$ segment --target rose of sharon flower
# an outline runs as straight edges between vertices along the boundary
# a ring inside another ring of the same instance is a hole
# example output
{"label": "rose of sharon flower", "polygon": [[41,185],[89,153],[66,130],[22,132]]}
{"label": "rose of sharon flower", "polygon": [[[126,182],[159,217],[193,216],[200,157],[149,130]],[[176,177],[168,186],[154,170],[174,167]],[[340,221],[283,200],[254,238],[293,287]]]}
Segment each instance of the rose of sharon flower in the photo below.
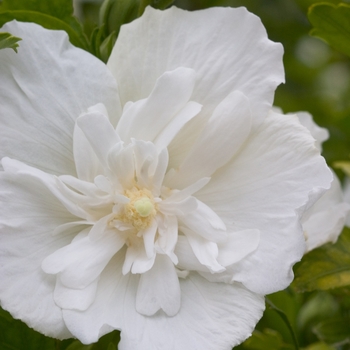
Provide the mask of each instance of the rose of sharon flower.
{"label": "rose of sharon flower", "polygon": [[[350,212],[350,205],[346,203],[342,189],[337,175],[333,172],[333,180],[330,187],[315,204],[304,213],[301,220],[306,241],[306,250],[307,252],[329,242],[335,242],[342,231],[346,220]],[[329,138],[329,133],[327,129],[319,127],[313,120],[312,116],[306,112],[299,112],[297,115],[302,125],[304,125],[315,139],[317,148],[322,152],[322,143]]]}
{"label": "rose of sharon flower", "polygon": [[269,41],[260,20],[245,9],[215,8],[191,13],[174,8],[163,12],[148,8],[142,18],[123,26],[107,66],[89,54],[70,45],[64,32],[46,30],[34,24],[10,22],[2,29],[23,38],[18,55],[8,49],[0,51],[2,87],[0,91],[1,119],[0,139],[3,170],[0,174],[0,298],[2,307],[40,332],[58,338],[76,337],[84,343],[96,342],[101,336],[115,329],[122,330],[119,349],[229,349],[250,336],[264,309],[264,295],[286,287],[292,280],[292,265],[302,257],[305,244],[299,218],[302,212],[315,201],[330,184],[332,177],[311,136],[296,118],[270,112],[275,87],[284,80],[281,45]]}

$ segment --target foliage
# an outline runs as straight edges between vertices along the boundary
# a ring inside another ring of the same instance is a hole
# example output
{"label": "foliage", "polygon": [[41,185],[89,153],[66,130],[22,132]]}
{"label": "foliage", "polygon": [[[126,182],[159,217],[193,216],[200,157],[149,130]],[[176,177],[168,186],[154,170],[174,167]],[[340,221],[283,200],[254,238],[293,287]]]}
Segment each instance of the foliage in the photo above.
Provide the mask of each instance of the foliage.
{"label": "foliage", "polygon": [[18,41],[19,41],[22,39],[14,36],[13,36],[9,33],[0,32],[0,49],[10,48],[17,52],[17,48],[19,47]]}
{"label": "foliage", "polygon": [[[277,90],[275,104],[287,112],[306,110],[313,114],[317,123],[330,129],[330,139],[324,146],[324,155],[329,164],[335,166],[338,176],[350,175],[350,57],[350,4],[337,0],[322,2],[315,0],[290,0],[268,1],[242,0],[176,0],[174,5],[191,10],[215,6],[244,6],[261,18],[271,39],[283,43],[285,51],[286,84]],[[290,350],[299,348],[303,350],[350,350],[350,229],[345,229],[336,244],[328,244],[309,253],[295,267],[295,280],[289,289],[269,296],[266,311],[251,338],[236,348],[250,350]],[[66,31],[74,45],[90,52],[106,63],[110,54],[122,24],[127,23],[140,16],[148,5],[162,9],[171,5],[172,0],[106,0],[97,6],[81,2],[81,18],[73,16],[73,0],[2,0],[0,7],[0,25],[12,20],[35,22],[47,28]],[[120,339],[118,330],[106,335],[96,344],[84,345],[75,340],[58,341],[35,332],[20,321],[13,319],[6,311],[0,310],[0,350],[29,350],[33,349],[58,350],[116,350]],[[19,39],[8,33],[0,33],[0,49],[10,48],[16,51]]]}

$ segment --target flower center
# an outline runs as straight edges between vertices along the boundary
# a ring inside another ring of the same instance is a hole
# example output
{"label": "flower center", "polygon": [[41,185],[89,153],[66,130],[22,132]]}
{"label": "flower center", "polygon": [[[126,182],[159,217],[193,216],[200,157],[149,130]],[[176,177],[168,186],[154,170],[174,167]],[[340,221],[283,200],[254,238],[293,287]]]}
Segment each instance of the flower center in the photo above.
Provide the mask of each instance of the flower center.
{"label": "flower center", "polygon": [[123,211],[119,218],[121,220],[130,224],[139,230],[145,229],[151,225],[153,219],[157,212],[157,206],[155,202],[152,194],[149,190],[145,189],[141,190],[135,187],[130,190],[125,190],[125,195],[130,199],[129,203],[125,204]]}

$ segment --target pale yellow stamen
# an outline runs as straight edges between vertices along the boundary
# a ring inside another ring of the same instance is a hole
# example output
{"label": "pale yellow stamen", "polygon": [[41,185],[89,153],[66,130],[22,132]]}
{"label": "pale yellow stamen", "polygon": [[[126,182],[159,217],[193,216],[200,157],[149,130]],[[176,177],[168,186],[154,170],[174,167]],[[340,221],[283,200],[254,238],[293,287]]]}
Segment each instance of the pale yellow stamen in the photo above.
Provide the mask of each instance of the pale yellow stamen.
{"label": "pale yellow stamen", "polygon": [[157,206],[155,202],[152,194],[149,190],[145,189],[140,189],[135,187],[130,190],[125,190],[125,195],[130,199],[129,203],[125,204],[123,211],[118,215],[117,219],[130,224],[139,230],[145,229],[150,226],[157,211]]}

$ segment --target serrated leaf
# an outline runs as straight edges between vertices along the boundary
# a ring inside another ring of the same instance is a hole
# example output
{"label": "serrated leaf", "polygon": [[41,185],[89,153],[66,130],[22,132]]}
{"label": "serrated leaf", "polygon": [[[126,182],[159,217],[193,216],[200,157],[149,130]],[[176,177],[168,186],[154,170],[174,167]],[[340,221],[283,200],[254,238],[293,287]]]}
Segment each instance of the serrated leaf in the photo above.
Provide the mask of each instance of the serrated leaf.
{"label": "serrated leaf", "polygon": [[337,243],[333,244],[328,244],[312,251],[303,257],[302,261],[295,266],[295,279],[292,285],[298,292],[302,292],[316,290],[327,290],[350,285],[350,229],[345,228]]}
{"label": "serrated leaf", "polygon": [[14,320],[9,313],[5,311],[0,308],[0,350],[36,350],[40,349],[51,350],[55,350],[57,349],[56,345],[58,341],[52,338],[47,337],[33,330],[28,327],[22,322],[18,320]]}
{"label": "serrated leaf", "polygon": [[10,48],[17,52],[17,48],[19,47],[18,41],[22,40],[22,39],[11,35],[10,33],[0,32],[0,49]]}
{"label": "serrated leaf", "polygon": [[314,28],[312,30],[310,34],[322,39],[335,49],[349,56],[350,56],[350,6],[346,4],[342,3],[337,6],[329,3],[319,3],[321,4],[316,4],[310,7],[308,14],[309,19]]}
{"label": "serrated leaf", "polygon": [[350,318],[337,318],[335,319],[328,319],[321,322],[313,328],[313,332],[316,334],[319,339],[324,341],[324,342],[333,344],[338,343],[350,343]]}
{"label": "serrated leaf", "polygon": [[16,20],[26,22],[33,22],[38,24],[48,29],[61,30],[66,31],[72,44],[76,46],[88,50],[88,44],[85,38],[78,33],[67,23],[59,19],[42,13],[31,11],[14,11],[0,12],[0,26],[2,26],[7,22],[12,20]]}

